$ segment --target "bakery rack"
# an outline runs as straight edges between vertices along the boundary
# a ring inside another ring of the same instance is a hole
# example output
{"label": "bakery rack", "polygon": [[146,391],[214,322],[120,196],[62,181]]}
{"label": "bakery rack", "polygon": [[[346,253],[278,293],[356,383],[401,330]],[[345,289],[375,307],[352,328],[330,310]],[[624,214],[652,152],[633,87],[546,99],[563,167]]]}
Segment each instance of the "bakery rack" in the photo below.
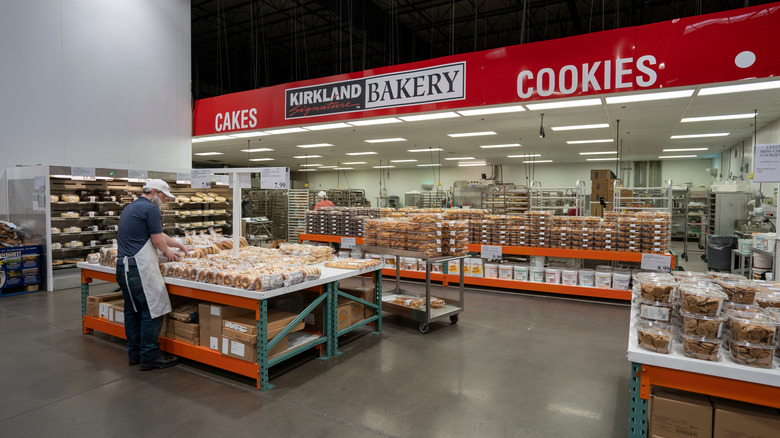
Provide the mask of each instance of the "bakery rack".
{"label": "bakery rack", "polygon": [[586,186],[584,181],[577,180],[574,187],[543,187],[540,181],[532,181],[530,188],[530,210],[551,211],[556,215],[567,215],[569,209],[575,209],[577,215],[581,215],[585,207],[585,198]]}
{"label": "bakery rack", "polygon": [[646,210],[657,211],[665,211],[672,215],[673,199],[673,195],[672,180],[668,180],[666,186],[656,187],[622,187],[620,180],[615,180],[613,188],[613,207],[614,211],[642,211]]}
{"label": "bakery rack", "polygon": [[[401,267],[401,257],[407,257],[424,260],[426,268],[424,272],[425,286],[425,292],[423,293],[401,289],[400,284],[401,270],[396,268],[395,273],[396,280],[394,289],[382,290],[382,305],[384,309],[394,314],[420,322],[419,331],[424,334],[430,333],[430,323],[447,319],[454,324],[458,322],[458,315],[464,311],[464,259],[468,256],[450,256],[430,258],[423,252],[403,250],[377,246],[361,245],[363,252],[394,255],[396,260],[396,267]],[[448,298],[441,298],[446,302],[442,308],[431,308],[431,269],[433,263],[452,263],[453,261],[459,263],[459,298],[456,300]],[[422,308],[415,308],[393,303],[392,299],[401,294],[424,299],[426,305]]]}
{"label": "bakery rack", "polygon": [[526,186],[493,186],[481,192],[481,204],[483,208],[487,208],[492,210],[494,214],[522,214],[529,210],[531,203],[530,189]]}
{"label": "bakery rack", "polygon": [[298,240],[298,235],[306,232],[306,213],[309,209],[309,191],[306,189],[290,189],[287,194],[287,240],[291,242]]}

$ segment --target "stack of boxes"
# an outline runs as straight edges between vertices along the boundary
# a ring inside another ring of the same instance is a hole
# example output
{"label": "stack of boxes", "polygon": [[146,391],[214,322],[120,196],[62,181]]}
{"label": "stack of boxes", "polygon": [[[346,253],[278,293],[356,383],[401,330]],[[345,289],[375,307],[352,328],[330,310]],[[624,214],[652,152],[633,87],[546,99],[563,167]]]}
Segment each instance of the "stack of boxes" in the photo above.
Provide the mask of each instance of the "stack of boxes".
{"label": "stack of boxes", "polygon": [[567,216],[555,216],[552,221],[552,226],[550,238],[550,248],[567,249],[572,248],[572,230],[570,224],[570,218]]}
{"label": "stack of boxes", "polygon": [[538,247],[550,247],[550,230],[552,226],[553,213],[550,211],[529,211],[525,213],[525,223],[530,231],[529,239],[528,240],[529,246]]}

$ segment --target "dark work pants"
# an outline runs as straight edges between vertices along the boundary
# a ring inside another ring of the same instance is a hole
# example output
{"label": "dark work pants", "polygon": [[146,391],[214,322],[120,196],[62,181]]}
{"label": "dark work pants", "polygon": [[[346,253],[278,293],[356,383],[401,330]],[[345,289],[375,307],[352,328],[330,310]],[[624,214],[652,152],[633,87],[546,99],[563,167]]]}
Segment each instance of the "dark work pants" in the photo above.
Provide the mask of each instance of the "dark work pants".
{"label": "dark work pants", "polygon": [[130,266],[126,282],[125,277],[124,266],[116,266],[116,277],[123,294],[124,301],[125,331],[127,342],[129,361],[151,362],[159,358],[161,354],[158,340],[164,317],[151,318],[146,298],[137,266]]}

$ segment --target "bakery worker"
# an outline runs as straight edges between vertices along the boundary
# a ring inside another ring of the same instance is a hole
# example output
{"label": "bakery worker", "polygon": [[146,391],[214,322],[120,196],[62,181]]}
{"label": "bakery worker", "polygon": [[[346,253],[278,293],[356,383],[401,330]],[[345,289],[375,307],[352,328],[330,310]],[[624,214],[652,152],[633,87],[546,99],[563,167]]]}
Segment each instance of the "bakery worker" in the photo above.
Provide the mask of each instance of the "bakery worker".
{"label": "bakery worker", "polygon": [[318,194],[320,201],[315,204],[314,210],[316,210],[323,207],[334,207],[335,205],[334,203],[327,199],[327,196],[325,191],[320,191]]}
{"label": "bakery worker", "polygon": [[161,330],[164,315],[172,310],[167,290],[159,268],[158,249],[169,260],[179,260],[182,256],[172,248],[179,248],[186,254],[190,249],[163,233],[161,207],[169,198],[175,198],[166,182],[160,179],[150,179],[143,187],[143,195],[125,207],[120,216],[117,235],[118,249],[116,277],[124,298],[125,330],[130,366],[140,364],[140,370],[150,370],[156,368],[165,368],[175,365],[178,360],[175,356],[164,355],[159,348],[158,338]]}

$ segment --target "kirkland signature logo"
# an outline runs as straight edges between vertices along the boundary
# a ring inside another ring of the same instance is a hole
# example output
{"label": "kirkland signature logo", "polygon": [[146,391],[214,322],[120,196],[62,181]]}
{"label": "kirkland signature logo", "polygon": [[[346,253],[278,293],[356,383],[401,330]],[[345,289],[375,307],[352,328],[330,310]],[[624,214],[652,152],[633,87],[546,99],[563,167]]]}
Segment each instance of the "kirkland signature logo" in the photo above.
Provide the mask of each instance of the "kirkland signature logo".
{"label": "kirkland signature logo", "polygon": [[457,63],[339,82],[320,85],[285,90],[285,118],[288,119],[377,109],[465,99],[465,62]]}

